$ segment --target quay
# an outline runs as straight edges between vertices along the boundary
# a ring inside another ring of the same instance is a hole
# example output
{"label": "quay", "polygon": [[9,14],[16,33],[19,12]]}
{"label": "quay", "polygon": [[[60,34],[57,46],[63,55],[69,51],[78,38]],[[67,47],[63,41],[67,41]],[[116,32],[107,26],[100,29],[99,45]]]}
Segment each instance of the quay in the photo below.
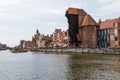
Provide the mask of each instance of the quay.
{"label": "quay", "polygon": [[85,53],[98,54],[120,54],[120,49],[118,48],[45,48],[47,49],[43,48],[45,49],[34,49],[31,51],[40,52],[50,52],[63,53]]}

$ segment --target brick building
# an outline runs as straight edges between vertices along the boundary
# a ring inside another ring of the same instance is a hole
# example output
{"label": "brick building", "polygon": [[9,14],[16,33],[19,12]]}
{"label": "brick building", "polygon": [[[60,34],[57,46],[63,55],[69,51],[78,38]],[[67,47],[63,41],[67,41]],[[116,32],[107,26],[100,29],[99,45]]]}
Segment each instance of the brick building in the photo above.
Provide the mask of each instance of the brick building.
{"label": "brick building", "polygon": [[68,32],[67,31],[63,31],[60,29],[55,29],[55,30],[52,35],[53,46],[56,47],[62,47],[67,46],[68,42]]}
{"label": "brick building", "polygon": [[69,46],[72,47],[87,47],[96,48],[97,46],[97,29],[99,25],[97,24],[93,18],[82,9],[73,8],[69,8],[66,12],[65,16],[67,17],[69,26],[68,30],[69,38]]}
{"label": "brick building", "polygon": [[46,36],[42,34],[40,34],[39,30],[36,30],[36,34],[32,37],[32,44],[33,48],[44,48],[49,46],[51,41],[51,37],[50,39],[49,35],[46,35]]}
{"label": "brick building", "polygon": [[49,35],[45,35],[47,36],[43,36],[40,43],[42,49],[43,48],[48,48],[50,45],[52,41],[52,40]]}
{"label": "brick building", "polygon": [[53,41],[56,42],[61,42],[63,37],[62,34],[62,30],[60,29],[55,29],[55,31],[53,33]]}
{"label": "brick building", "polygon": [[42,38],[44,35],[40,34],[38,28],[36,31],[36,35],[35,33],[34,36],[32,38],[32,42],[33,48],[40,48],[41,47],[40,43]]}
{"label": "brick building", "polygon": [[7,49],[7,45],[5,44],[0,43],[0,50],[6,50]]}
{"label": "brick building", "polygon": [[21,49],[31,49],[32,47],[32,41],[21,40],[19,45],[18,48]]}
{"label": "brick building", "polygon": [[117,19],[111,19],[103,21],[100,20],[99,23],[100,26],[98,32],[98,47],[103,47],[101,48],[109,47],[113,47],[120,46],[120,18],[115,18]]}

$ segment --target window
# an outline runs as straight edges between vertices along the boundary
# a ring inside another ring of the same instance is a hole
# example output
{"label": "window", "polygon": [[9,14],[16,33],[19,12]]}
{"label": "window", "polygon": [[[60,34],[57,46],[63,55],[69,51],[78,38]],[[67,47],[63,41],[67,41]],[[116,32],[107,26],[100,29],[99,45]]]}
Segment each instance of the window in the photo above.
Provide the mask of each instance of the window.
{"label": "window", "polygon": [[101,36],[101,31],[99,31],[99,35]]}
{"label": "window", "polygon": [[109,29],[107,29],[107,34],[109,34]]}
{"label": "window", "polygon": [[111,41],[110,40],[109,36],[107,36],[107,42]]}
{"label": "window", "polygon": [[114,30],[115,35],[119,34],[117,33],[117,29],[114,29]]}
{"label": "window", "polygon": [[103,30],[101,30],[101,37],[103,34]]}
{"label": "window", "polygon": [[117,27],[117,24],[116,23],[112,24],[114,25],[114,29],[118,28]]}
{"label": "window", "polygon": [[[117,24],[115,22],[114,27],[114,40],[117,41],[118,41],[118,33],[117,28]],[[116,42],[115,44],[117,44]]]}
{"label": "window", "polygon": [[106,41],[106,36],[104,34],[104,41]]}
{"label": "window", "polygon": [[106,28],[104,31],[104,35],[106,35]]}
{"label": "window", "polygon": [[118,41],[117,37],[115,37],[115,41]]}
{"label": "window", "polygon": [[115,23],[115,28],[117,28],[117,23]]}

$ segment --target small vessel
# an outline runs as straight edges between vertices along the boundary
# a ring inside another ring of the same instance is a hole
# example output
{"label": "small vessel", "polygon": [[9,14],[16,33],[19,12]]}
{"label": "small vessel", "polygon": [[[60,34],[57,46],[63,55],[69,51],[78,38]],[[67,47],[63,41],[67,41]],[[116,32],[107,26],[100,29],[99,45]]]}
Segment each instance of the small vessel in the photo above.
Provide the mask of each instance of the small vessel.
{"label": "small vessel", "polygon": [[10,50],[12,51],[10,52],[14,53],[18,53],[19,51],[19,50],[14,48]]}
{"label": "small vessel", "polygon": [[27,49],[18,49],[14,48],[10,51],[13,53],[16,53],[27,52]]}

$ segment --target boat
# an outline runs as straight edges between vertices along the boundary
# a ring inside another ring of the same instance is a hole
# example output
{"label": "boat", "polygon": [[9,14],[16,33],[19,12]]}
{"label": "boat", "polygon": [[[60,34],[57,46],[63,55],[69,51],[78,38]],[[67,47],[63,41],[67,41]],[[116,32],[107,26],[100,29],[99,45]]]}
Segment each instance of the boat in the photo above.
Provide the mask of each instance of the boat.
{"label": "boat", "polygon": [[18,53],[27,52],[27,49],[12,49],[11,52],[14,53]]}

